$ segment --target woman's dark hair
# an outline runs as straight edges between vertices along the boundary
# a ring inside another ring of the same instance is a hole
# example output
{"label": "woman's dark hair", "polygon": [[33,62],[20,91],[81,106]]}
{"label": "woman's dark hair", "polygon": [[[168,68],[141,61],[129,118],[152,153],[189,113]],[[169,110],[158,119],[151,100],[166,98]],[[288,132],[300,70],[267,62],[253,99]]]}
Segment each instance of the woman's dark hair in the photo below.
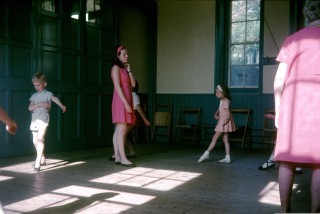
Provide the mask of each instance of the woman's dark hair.
{"label": "woman's dark hair", "polygon": [[224,93],[224,97],[228,98],[227,99],[231,100],[231,97],[230,92],[228,87],[224,85],[220,85],[220,86],[222,90],[223,95]]}
{"label": "woman's dark hair", "polygon": [[118,57],[121,51],[121,50],[126,49],[126,47],[122,45],[118,45],[115,49],[114,53],[113,62],[114,65],[117,65],[122,68],[125,68],[124,64],[120,61]]}
{"label": "woman's dark hair", "polygon": [[306,0],[305,5],[303,9],[304,14],[307,20],[310,22],[320,19],[320,1],[318,0]]}

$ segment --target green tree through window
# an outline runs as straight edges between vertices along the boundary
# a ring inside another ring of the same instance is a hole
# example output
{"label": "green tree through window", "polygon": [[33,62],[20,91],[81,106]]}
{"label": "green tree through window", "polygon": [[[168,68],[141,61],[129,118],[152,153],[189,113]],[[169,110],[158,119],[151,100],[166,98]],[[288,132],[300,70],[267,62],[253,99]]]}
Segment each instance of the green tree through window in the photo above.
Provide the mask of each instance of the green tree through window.
{"label": "green tree through window", "polygon": [[258,88],[259,86],[260,45],[260,8],[261,0],[232,0],[231,9],[231,31],[229,51],[230,54],[229,59],[229,87],[234,88]]}

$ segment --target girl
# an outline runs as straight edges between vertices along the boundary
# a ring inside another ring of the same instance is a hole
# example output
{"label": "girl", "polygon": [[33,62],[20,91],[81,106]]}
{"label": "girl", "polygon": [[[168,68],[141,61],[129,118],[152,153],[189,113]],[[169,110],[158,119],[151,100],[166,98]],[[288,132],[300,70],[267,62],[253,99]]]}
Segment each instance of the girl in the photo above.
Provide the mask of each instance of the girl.
{"label": "girl", "polygon": [[219,161],[220,162],[229,163],[231,162],[230,155],[230,145],[228,139],[228,134],[229,132],[233,132],[236,130],[234,121],[231,113],[230,104],[231,97],[229,91],[228,87],[222,85],[218,85],[216,89],[216,93],[215,94],[220,101],[219,109],[216,112],[214,116],[218,121],[215,130],[216,131],[208,148],[200,158],[197,162],[201,162],[209,158],[209,155],[211,151],[215,146],[218,139],[222,134],[223,136],[223,140],[225,148],[226,154],[225,158]]}
{"label": "girl", "polygon": [[112,67],[111,71],[111,75],[114,87],[113,99],[112,102],[112,121],[115,125],[115,129],[113,137],[113,141],[115,158],[115,164],[120,164],[123,166],[127,166],[131,167],[135,165],[127,159],[124,148],[126,137],[129,131],[131,126],[135,124],[135,118],[133,104],[132,89],[135,85],[135,79],[132,73],[130,66],[128,62],[128,54],[127,50],[124,46],[120,45],[116,49],[114,65]]}

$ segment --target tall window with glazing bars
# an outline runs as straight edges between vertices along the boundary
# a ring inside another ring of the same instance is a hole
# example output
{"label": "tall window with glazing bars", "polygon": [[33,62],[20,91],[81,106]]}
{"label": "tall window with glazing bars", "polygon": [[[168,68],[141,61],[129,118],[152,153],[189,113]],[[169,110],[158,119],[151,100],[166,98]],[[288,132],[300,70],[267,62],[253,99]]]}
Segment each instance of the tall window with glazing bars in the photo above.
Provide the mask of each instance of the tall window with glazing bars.
{"label": "tall window with glazing bars", "polygon": [[230,88],[259,88],[260,47],[260,18],[261,0],[231,0],[231,17],[230,22],[231,31],[230,29],[229,56],[229,78],[228,82]]}

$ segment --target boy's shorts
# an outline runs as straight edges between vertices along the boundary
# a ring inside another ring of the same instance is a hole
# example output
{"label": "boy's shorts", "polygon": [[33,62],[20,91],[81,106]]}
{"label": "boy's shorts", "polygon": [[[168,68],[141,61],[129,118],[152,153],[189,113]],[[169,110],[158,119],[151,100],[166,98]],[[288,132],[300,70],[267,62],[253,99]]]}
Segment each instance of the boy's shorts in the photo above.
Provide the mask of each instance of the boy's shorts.
{"label": "boy's shorts", "polygon": [[32,114],[32,119],[30,127],[31,132],[32,131],[37,131],[41,128],[46,128],[48,126],[49,122],[49,114],[46,112],[35,112],[33,113]]}

